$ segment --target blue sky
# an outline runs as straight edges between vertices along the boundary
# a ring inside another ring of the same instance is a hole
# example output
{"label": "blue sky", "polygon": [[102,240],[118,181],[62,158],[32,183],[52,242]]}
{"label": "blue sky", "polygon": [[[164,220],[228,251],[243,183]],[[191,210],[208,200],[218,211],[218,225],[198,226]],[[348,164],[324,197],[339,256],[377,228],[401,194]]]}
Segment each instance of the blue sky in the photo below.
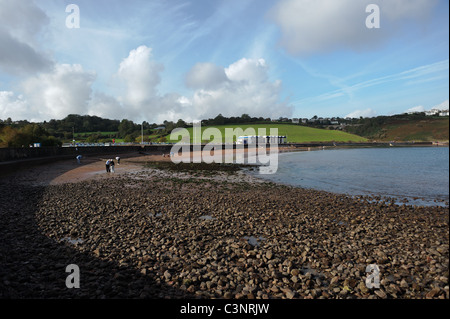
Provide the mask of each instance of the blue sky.
{"label": "blue sky", "polygon": [[[137,121],[160,122],[182,118],[188,121],[216,116],[220,113],[226,116],[238,116],[244,113],[262,117],[369,116],[396,114],[411,110],[427,110],[437,106],[448,109],[449,25],[447,0],[193,0],[114,1],[0,0],[0,18],[3,22],[0,28],[0,118],[26,119],[39,121],[65,117],[69,113],[88,114],[117,119],[127,118]],[[377,4],[380,10],[380,28],[368,29],[365,22],[370,13],[365,11],[367,4]],[[71,15],[64,10],[68,4],[76,4],[80,11],[80,28],[67,28],[66,19]]]}

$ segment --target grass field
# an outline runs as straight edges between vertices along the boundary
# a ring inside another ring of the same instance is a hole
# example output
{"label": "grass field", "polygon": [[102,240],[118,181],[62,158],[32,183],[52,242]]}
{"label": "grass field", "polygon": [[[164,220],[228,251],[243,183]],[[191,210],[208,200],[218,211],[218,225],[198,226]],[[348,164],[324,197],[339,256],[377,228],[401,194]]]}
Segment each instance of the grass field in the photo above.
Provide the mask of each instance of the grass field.
{"label": "grass field", "polygon": [[[329,142],[333,141],[338,142],[364,142],[368,140],[366,138],[340,131],[334,130],[317,129],[298,125],[280,124],[257,124],[253,125],[234,125],[214,126],[214,128],[218,129],[223,137],[222,142],[232,142],[224,140],[226,128],[236,129],[241,128],[244,132],[237,135],[281,135],[287,136],[287,142],[294,143],[321,142]],[[190,138],[190,142],[193,142],[193,128],[187,128]],[[205,135],[203,137],[202,142],[209,142],[212,138]],[[178,142],[180,138],[173,140],[170,139],[170,135],[167,135],[167,142]],[[270,128],[274,128],[278,129],[278,134],[273,134],[270,132]],[[211,128],[213,127],[202,127],[202,136],[205,129]],[[236,136],[233,136],[233,141],[236,141]],[[265,132],[260,129],[266,129]]]}
{"label": "grass field", "polygon": [[118,132],[78,132],[73,135],[77,138],[78,137],[90,136],[89,135],[97,134],[103,137],[108,137],[112,135],[116,135]]}

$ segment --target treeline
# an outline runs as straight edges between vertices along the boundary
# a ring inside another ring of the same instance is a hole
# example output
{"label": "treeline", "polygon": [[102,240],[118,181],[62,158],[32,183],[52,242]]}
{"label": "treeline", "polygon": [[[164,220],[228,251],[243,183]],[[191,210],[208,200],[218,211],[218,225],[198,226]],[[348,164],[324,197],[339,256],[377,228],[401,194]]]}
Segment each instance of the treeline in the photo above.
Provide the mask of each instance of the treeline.
{"label": "treeline", "polygon": [[224,117],[221,113],[214,118],[211,118],[206,120],[202,120],[202,125],[207,126],[221,125],[225,125],[230,124],[228,125],[237,124],[257,124],[255,123],[262,124],[272,122],[270,118],[256,117],[251,117],[247,114],[243,114],[239,117]]}
{"label": "treeline", "polygon": [[61,146],[62,143],[61,140],[49,134],[41,125],[34,123],[29,123],[19,127],[15,127],[7,125],[0,125],[0,147],[26,147],[34,145],[34,143],[40,143],[41,146]]}
{"label": "treeline", "polygon": [[[81,141],[90,143],[119,141],[128,142],[140,142],[143,134],[145,142],[165,142],[167,135],[171,133],[173,129],[180,127],[185,128],[193,125],[180,119],[176,122],[170,121],[165,121],[161,124],[144,122],[139,124],[127,119],[119,120],[106,119],[96,116],[71,114],[63,119],[46,121],[38,123],[32,123],[25,120],[14,121],[10,118],[4,120],[0,119],[0,147],[25,147],[38,142],[43,146],[60,145],[64,142]],[[368,138],[377,137],[385,125],[400,121],[420,120],[428,117],[424,113],[406,114],[389,116],[381,116],[370,118],[348,119],[337,119],[344,130],[350,133]],[[264,124],[273,123],[270,118],[252,117],[246,114],[236,117],[225,117],[220,113],[216,117],[202,120],[202,126],[249,124]],[[300,124],[324,129],[323,122],[315,116],[316,121]],[[280,118],[278,122],[288,124],[292,122],[286,118]]]}
{"label": "treeline", "polygon": [[144,141],[165,141],[164,136],[168,134],[176,127],[188,127],[187,123],[180,119],[177,123],[165,120],[163,124],[149,123],[145,121],[142,123],[135,123],[128,119],[118,120],[104,119],[97,116],[71,114],[60,120],[53,119],[49,121],[34,123],[24,120],[13,121],[11,118],[4,120],[0,119],[0,147],[27,147],[35,143],[39,143],[43,146],[47,146],[62,145],[63,142],[81,141],[89,143],[106,142],[111,142],[114,140],[120,140],[124,142],[139,142],[143,132],[144,136]]}
{"label": "treeline", "polygon": [[[143,133],[145,142],[165,142],[167,135],[171,133],[174,128],[185,128],[193,125],[180,119],[176,122],[170,121],[165,121],[159,124],[155,123],[149,123],[145,121],[141,124],[126,119],[120,120],[105,119],[97,116],[70,114],[63,119],[59,120],[54,119],[38,123],[32,123],[25,120],[14,121],[10,118],[3,120],[0,119],[0,147],[18,147],[27,146],[39,142],[42,146],[51,145],[61,145],[63,142],[82,141],[89,143],[106,142],[111,142],[114,140],[120,140],[127,143],[132,142],[140,142]],[[247,114],[237,117],[225,117],[220,114],[218,116],[206,120],[202,120],[202,125],[206,126],[215,125],[258,123],[270,122],[270,119],[251,117]]]}

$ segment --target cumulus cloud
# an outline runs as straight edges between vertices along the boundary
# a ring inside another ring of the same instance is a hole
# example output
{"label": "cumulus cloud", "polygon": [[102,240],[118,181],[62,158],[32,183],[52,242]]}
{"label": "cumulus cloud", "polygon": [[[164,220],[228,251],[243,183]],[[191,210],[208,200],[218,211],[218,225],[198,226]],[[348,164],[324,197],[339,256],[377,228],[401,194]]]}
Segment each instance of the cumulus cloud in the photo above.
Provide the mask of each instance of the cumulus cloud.
{"label": "cumulus cloud", "polygon": [[191,121],[199,118],[214,117],[220,113],[225,116],[235,116],[245,113],[256,116],[273,117],[288,116],[292,115],[292,107],[286,102],[281,101],[281,81],[269,81],[268,67],[264,59],[248,59],[244,58],[232,64],[225,68],[211,63],[197,63],[188,71],[185,77],[185,83],[187,87],[193,90],[192,96],[183,96],[175,92],[168,93],[164,95],[159,94],[157,88],[161,80],[160,75],[164,68],[152,58],[151,48],[141,46],[131,51],[128,57],[123,60],[119,67],[117,75],[123,85],[121,93],[118,99],[123,109],[123,114],[135,119],[159,122],[166,120],[175,121],[181,118],[187,121]]}
{"label": "cumulus cloud", "polygon": [[449,101],[447,98],[447,100],[439,104],[432,107],[431,109],[445,110],[449,110]]}
{"label": "cumulus cloud", "polygon": [[[281,38],[280,43],[291,55],[307,55],[315,53],[325,53],[340,49],[358,51],[371,49],[383,43],[397,32],[408,18],[418,23],[427,18],[437,2],[436,0],[348,0],[282,0],[269,12],[269,16],[279,27],[281,31]],[[380,29],[370,29],[366,28],[365,22],[370,13],[365,12],[368,4],[376,4],[380,9]]]}
{"label": "cumulus cloud", "polygon": [[164,71],[164,66],[154,60],[151,53],[152,49],[143,45],[135,49],[130,51],[129,55],[120,63],[117,75],[121,89],[121,95],[117,98],[122,107],[122,115],[134,120],[159,121],[179,119],[183,115],[182,110],[182,106],[179,101],[180,95],[176,93],[169,93],[164,95],[160,95],[157,88],[161,81],[160,72]]}
{"label": "cumulus cloud", "polygon": [[425,110],[424,106],[416,106],[411,108],[410,108],[404,113],[409,113],[424,112]]}
{"label": "cumulus cloud", "polygon": [[29,77],[20,84],[18,89],[23,93],[17,96],[13,91],[0,91],[0,118],[25,119],[33,121],[38,121],[63,118],[69,114],[86,114],[88,110],[88,106],[90,102],[92,90],[91,86],[96,77],[95,73],[86,71],[79,65],[56,64],[52,71]]}
{"label": "cumulus cloud", "polygon": [[41,71],[49,71],[53,64],[51,58],[40,48],[39,41],[39,34],[48,23],[49,19],[45,13],[32,2],[25,0],[0,0],[0,30],[0,69],[8,73],[16,75],[29,74]]}
{"label": "cumulus cloud", "polygon": [[149,101],[152,97],[156,95],[156,88],[160,81],[159,72],[163,71],[163,66],[151,59],[151,48],[144,46],[139,46],[137,49],[131,50],[127,58],[126,58],[120,63],[117,75],[123,82],[126,88],[125,95],[120,98],[127,105],[134,108],[139,108],[145,103]]}
{"label": "cumulus cloud", "polygon": [[[281,101],[281,81],[277,80],[273,82],[269,81],[267,63],[262,59],[257,60],[244,58],[223,69],[226,78],[224,78],[221,70],[216,65],[214,68],[215,72],[202,72],[202,67],[212,69],[212,65],[196,65],[190,73],[195,69],[204,75],[202,79],[203,83],[215,82],[214,88],[204,87],[196,90],[189,102],[192,108],[192,114],[197,118],[213,117],[220,113],[225,116],[233,116],[240,115],[245,113],[254,116],[272,117],[289,116],[292,114],[292,108],[286,101]],[[217,74],[221,74],[222,81],[217,81]]]}
{"label": "cumulus cloud", "polygon": [[193,66],[186,76],[185,83],[188,88],[197,89],[213,89],[223,84],[228,81],[228,79],[224,69],[212,63],[198,63]]}
{"label": "cumulus cloud", "polygon": [[28,103],[24,99],[22,95],[18,96],[15,96],[14,92],[10,91],[0,91],[0,118],[5,119],[10,118],[14,120],[21,119],[30,118],[27,117],[28,109]]}
{"label": "cumulus cloud", "polygon": [[28,109],[31,114],[40,119],[62,118],[69,114],[86,114],[88,109],[88,104],[91,97],[92,90],[91,86],[96,77],[96,73],[83,70],[82,65],[57,64],[51,72],[46,73],[42,73],[36,76],[30,77],[21,84],[23,92],[26,97],[29,105]]}
{"label": "cumulus cloud", "polygon": [[93,116],[98,116],[103,118],[116,119],[122,119],[124,115],[124,111],[121,104],[119,102],[115,97],[106,94],[102,92],[95,92],[92,97],[90,101],[89,101],[87,114]]}
{"label": "cumulus cloud", "polygon": [[268,76],[267,73],[268,68],[264,59],[257,59],[259,60],[242,58],[238,61],[230,65],[225,71],[228,77],[232,81],[239,82],[243,81],[246,82],[259,83],[267,81]]}
{"label": "cumulus cloud", "polygon": [[264,59],[241,59],[224,68],[211,63],[199,63],[193,66],[185,78],[186,86],[191,89],[192,94],[184,96],[176,92],[171,92],[163,95],[158,92],[158,86],[161,81],[161,73],[164,69],[163,65],[154,60],[151,47],[140,46],[130,51],[119,65],[112,84],[117,89],[115,95],[109,95],[99,91],[94,91],[92,87],[96,79],[96,73],[84,70],[81,65],[55,64],[51,71],[29,76],[21,82],[18,88],[23,95],[17,96],[11,91],[3,91],[0,100],[0,116],[5,117],[13,116],[19,119],[25,119],[38,121],[62,118],[72,113],[96,115],[101,117],[118,119],[127,118],[137,122],[144,121],[160,123],[165,120],[176,121],[180,118],[189,121],[216,116],[220,113],[225,116],[238,116],[245,113],[250,115],[276,118],[292,115],[293,107],[281,99],[281,80],[270,81],[268,73],[268,66]]}
{"label": "cumulus cloud", "polygon": [[369,108],[368,109],[362,110],[356,110],[346,115],[345,118],[358,118],[362,117],[365,118],[376,117],[377,115],[375,111],[373,109]]}

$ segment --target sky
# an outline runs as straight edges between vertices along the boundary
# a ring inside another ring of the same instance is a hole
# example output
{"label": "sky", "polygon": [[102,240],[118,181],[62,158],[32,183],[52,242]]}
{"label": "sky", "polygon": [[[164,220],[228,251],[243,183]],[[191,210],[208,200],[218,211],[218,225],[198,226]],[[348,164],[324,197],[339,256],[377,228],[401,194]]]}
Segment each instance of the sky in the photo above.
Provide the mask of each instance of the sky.
{"label": "sky", "polygon": [[191,121],[216,117],[219,113],[226,117],[248,114],[256,117],[273,118],[348,117],[370,117],[428,110],[434,107],[449,109],[449,0],[137,0],[38,0],[0,0],[0,119],[39,121],[64,118],[69,114],[87,114],[113,119],[128,119],[138,122],[159,123],[181,119]]}

